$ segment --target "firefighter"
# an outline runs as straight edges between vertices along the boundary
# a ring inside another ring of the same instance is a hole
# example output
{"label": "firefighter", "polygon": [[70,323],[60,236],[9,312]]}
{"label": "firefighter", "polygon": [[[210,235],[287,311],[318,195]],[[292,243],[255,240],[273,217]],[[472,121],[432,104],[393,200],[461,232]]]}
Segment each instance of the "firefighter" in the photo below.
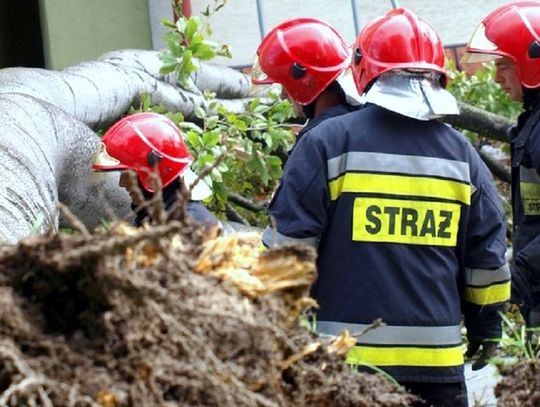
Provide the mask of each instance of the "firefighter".
{"label": "firefighter", "polygon": [[517,125],[510,131],[512,168],[513,248],[513,258],[511,263],[512,285],[512,301],[519,305],[528,327],[540,327],[540,129],[538,125],[540,118],[540,1],[516,1],[497,8],[484,18],[469,42],[463,62],[481,62],[491,60],[495,60],[496,72],[495,81],[515,100],[522,103],[524,110],[518,119]]}
{"label": "firefighter", "polygon": [[[462,349],[461,324],[463,314],[469,344],[467,355],[479,357],[472,366],[474,370],[483,367],[494,353],[502,332],[500,311],[510,296],[510,274],[505,259],[505,225],[503,208],[490,172],[466,137],[440,120],[439,116],[458,113],[456,100],[445,89],[444,50],[439,36],[427,23],[406,9],[398,8],[366,25],[353,46],[352,71],[359,93],[364,95],[367,105],[360,110],[327,120],[305,134],[292,152],[269,210],[272,225],[263,232],[263,244],[270,247],[288,242],[311,244],[318,252],[318,276],[311,293],[318,303],[316,329],[323,335],[338,335],[345,329],[357,336],[357,344],[348,353],[347,362],[364,369],[366,365],[383,369],[429,406],[468,406]],[[380,317],[385,325],[368,328]]]}
{"label": "firefighter", "polygon": [[289,99],[297,116],[309,120],[297,136],[297,143],[303,134],[326,119],[353,111],[360,105],[360,98],[356,91],[348,68],[350,64],[350,48],[336,30],[326,22],[313,18],[295,18],[281,23],[271,30],[264,38],[258,48],[252,71],[252,82],[257,85],[278,83],[282,86],[282,96]]}
{"label": "firefighter", "polygon": [[[135,223],[139,227],[146,221],[151,220],[145,203],[153,198],[156,188],[160,187],[165,210],[170,213],[174,210],[179,191],[189,189],[190,198],[187,204],[187,213],[195,220],[209,227],[220,224],[216,218],[200,201],[211,196],[211,190],[189,167],[193,160],[189,153],[181,131],[174,123],[164,115],[148,112],[131,114],[121,119],[108,129],[102,138],[101,147],[97,154],[92,167],[94,171],[121,171],[119,185],[127,190],[132,200],[132,208],[136,214]],[[156,176],[160,179],[157,183]]]}

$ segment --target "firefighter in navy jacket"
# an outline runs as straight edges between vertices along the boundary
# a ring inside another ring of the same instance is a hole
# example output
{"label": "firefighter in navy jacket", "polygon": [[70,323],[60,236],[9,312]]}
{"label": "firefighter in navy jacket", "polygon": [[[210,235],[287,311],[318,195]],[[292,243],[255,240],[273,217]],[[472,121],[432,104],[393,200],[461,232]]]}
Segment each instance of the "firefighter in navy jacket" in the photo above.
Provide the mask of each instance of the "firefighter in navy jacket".
{"label": "firefighter in navy jacket", "polygon": [[513,233],[512,301],[520,305],[523,315],[529,326],[540,327],[540,129],[538,125],[540,116],[540,2],[518,1],[498,7],[483,20],[470,41],[464,63],[494,59],[497,70],[495,79],[513,99],[523,103],[524,111],[518,119],[518,124],[511,132]]}
{"label": "firefighter in navy jacket", "polygon": [[[444,51],[438,36],[429,25],[406,9],[396,9],[366,25],[355,44],[352,67],[358,91],[365,94],[367,105],[363,109],[325,121],[304,135],[292,153],[269,210],[275,229],[268,227],[263,234],[264,245],[272,246],[291,241],[311,244],[318,249],[318,278],[311,293],[319,304],[316,327],[321,334],[337,335],[345,329],[357,335],[357,345],[348,353],[348,363],[379,366],[430,405],[467,406],[463,367],[464,361],[461,345],[461,321],[463,315],[472,354],[478,350],[485,360],[495,349],[493,339],[501,337],[501,318],[498,312],[510,295],[510,273],[504,257],[506,247],[504,214],[491,174],[465,136],[437,119],[442,114],[457,114],[456,100],[445,90]],[[378,317],[386,324],[359,335]]]}

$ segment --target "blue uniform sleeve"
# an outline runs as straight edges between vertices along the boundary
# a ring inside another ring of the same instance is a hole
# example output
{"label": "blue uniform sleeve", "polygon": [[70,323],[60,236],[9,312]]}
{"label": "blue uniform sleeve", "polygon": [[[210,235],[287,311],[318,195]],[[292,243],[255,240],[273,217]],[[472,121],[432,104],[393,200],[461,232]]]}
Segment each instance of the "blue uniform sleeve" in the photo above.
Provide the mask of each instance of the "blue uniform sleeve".
{"label": "blue uniform sleeve", "polygon": [[316,246],[318,240],[326,224],[328,216],[328,209],[330,204],[328,191],[326,159],[323,146],[311,132],[307,132],[296,146],[288,160],[279,186],[274,195],[269,207],[270,226],[263,235],[263,243],[267,246],[275,246],[287,241],[298,241]]}
{"label": "blue uniform sleeve", "polygon": [[215,216],[199,201],[189,201],[187,204],[187,213],[197,222],[202,224],[207,227],[213,226],[218,224],[219,222]]}
{"label": "blue uniform sleeve", "polygon": [[506,226],[502,204],[491,175],[483,163],[478,163],[479,171],[473,183],[477,187],[471,198],[471,206],[468,220],[465,253],[465,275],[463,301],[464,320],[469,340],[478,341],[485,339],[501,338],[501,318],[500,313],[503,309],[504,303],[510,299],[510,273],[508,265],[505,259],[506,245]]}

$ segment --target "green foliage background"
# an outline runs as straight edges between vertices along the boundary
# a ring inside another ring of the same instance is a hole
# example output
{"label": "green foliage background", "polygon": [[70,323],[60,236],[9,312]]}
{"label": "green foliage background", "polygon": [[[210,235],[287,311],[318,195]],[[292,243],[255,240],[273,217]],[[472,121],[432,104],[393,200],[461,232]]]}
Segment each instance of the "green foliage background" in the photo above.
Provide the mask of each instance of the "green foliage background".
{"label": "green foliage background", "polygon": [[[457,70],[454,62],[451,59],[447,64],[447,70],[449,82],[447,88],[457,99],[468,103],[483,110],[503,116],[515,120],[522,110],[521,104],[512,100],[508,94],[495,81],[495,66],[493,62],[487,63],[473,74],[469,75],[463,71]],[[474,133],[468,132],[469,136]]]}
{"label": "green foliage background", "polygon": [[[193,167],[212,187],[215,195],[205,204],[220,217],[225,218],[227,213],[233,211],[252,225],[263,226],[267,224],[267,218],[264,210],[254,211],[246,210],[230,202],[231,194],[240,195],[256,206],[264,207],[282,174],[282,154],[290,149],[295,139],[289,124],[294,115],[290,103],[279,98],[276,92],[269,91],[267,97],[252,99],[242,114],[232,113],[213,99],[214,95],[205,94],[210,103],[210,112],[197,108],[198,123],[185,122],[181,113],[172,114],[153,104],[147,96],[136,110],[159,111],[174,120],[184,131],[189,149],[195,158]],[[209,22],[212,15],[226,4],[226,0],[215,0],[213,5],[200,15],[187,18],[181,14],[181,1],[177,1],[176,13],[179,17],[176,22],[161,21],[168,30],[164,37],[167,48],[160,56],[163,63],[161,70],[163,74],[174,73],[179,83],[188,87],[190,75],[197,70],[200,60],[210,60],[217,56],[230,56],[229,47],[206,39],[212,32]],[[447,89],[458,99],[490,112],[515,119],[521,111],[521,105],[511,100],[504,90],[494,81],[495,71],[494,64],[487,64],[471,76],[457,69],[451,60],[447,67],[449,82]],[[462,129],[476,145],[488,142],[481,135]],[[503,150],[507,151],[506,146],[499,144]]]}

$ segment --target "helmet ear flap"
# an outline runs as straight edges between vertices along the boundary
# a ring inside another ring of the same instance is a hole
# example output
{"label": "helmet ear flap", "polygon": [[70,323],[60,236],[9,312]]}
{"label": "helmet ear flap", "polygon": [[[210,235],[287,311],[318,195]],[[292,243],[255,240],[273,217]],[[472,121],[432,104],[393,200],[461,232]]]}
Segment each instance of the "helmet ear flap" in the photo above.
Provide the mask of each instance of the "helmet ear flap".
{"label": "helmet ear flap", "polygon": [[361,64],[360,63],[362,59],[362,53],[360,49],[360,48],[357,47],[354,51],[353,61],[355,65]]}
{"label": "helmet ear flap", "polygon": [[529,58],[533,59],[537,59],[540,58],[540,44],[538,40],[535,40],[529,45],[528,50],[528,54]]}
{"label": "helmet ear flap", "polygon": [[304,76],[307,72],[307,68],[295,62],[292,66],[292,76],[294,79],[298,79]]}
{"label": "helmet ear flap", "polygon": [[156,152],[157,151],[152,150],[148,153],[147,158],[147,162],[150,167],[154,167],[155,166],[159,163],[162,158],[163,157]]}

